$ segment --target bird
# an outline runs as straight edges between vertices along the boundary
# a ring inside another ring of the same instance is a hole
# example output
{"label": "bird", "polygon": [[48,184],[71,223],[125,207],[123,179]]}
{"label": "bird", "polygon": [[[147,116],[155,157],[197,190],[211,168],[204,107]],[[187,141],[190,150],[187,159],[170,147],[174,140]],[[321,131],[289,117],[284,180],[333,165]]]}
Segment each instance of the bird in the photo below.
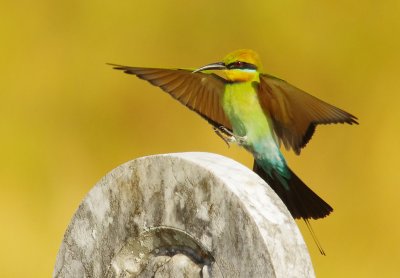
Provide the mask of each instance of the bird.
{"label": "bird", "polygon": [[228,143],[235,142],[253,155],[254,159],[253,171],[259,175],[276,193],[287,207],[293,218],[298,219],[303,219],[307,225],[321,253],[325,254],[310,225],[309,220],[322,218],[327,216],[334,210],[331,206],[309,188],[289,167],[281,151],[282,144],[287,150],[292,150],[298,155],[311,139],[318,125],[339,123],[358,124],[357,117],[345,111],[319,99],[292,85],[284,80],[263,72],[263,66],[259,54],[252,49],[239,49],[228,54],[219,62],[211,63],[196,69],[132,67],[115,64],[110,64],[113,68],[143,79],[160,88],[184,105],[198,114],[212,125],[216,133]]}

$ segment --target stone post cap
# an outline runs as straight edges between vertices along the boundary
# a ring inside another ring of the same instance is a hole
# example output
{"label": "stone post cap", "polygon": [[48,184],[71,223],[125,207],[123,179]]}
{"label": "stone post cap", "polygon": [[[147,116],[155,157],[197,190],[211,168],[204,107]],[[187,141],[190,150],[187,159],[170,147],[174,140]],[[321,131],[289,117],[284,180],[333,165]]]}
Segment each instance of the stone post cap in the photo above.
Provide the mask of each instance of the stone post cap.
{"label": "stone post cap", "polygon": [[270,187],[256,174],[244,166],[228,158],[210,153],[174,153],[139,158],[120,165],[105,176],[92,188],[80,205],[69,225],[58,253],[53,277],[315,277],[308,252],[298,227],[283,203]]}

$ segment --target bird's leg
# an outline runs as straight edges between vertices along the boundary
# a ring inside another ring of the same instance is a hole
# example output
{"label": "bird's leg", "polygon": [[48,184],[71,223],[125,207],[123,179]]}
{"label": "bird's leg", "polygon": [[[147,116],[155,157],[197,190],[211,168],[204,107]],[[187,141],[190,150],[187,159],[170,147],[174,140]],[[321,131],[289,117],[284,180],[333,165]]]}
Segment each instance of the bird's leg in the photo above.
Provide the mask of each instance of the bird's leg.
{"label": "bird's leg", "polygon": [[229,145],[229,143],[237,143],[240,145],[244,144],[246,142],[247,138],[247,136],[240,136],[236,135],[231,131],[225,127],[223,126],[221,126],[217,128],[214,127],[214,130],[217,134],[219,136]]}

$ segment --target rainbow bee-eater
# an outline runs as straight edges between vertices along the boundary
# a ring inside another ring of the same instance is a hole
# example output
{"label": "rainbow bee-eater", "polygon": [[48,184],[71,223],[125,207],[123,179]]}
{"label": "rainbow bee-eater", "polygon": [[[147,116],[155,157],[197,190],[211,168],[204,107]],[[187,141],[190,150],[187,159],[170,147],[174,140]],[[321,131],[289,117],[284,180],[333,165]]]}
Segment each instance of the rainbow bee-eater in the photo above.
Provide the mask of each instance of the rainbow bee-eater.
{"label": "rainbow bee-eater", "polygon": [[194,70],[135,67],[112,65],[116,69],[148,81],[163,90],[211,123],[219,135],[225,138],[229,142],[235,141],[254,156],[254,166],[253,170],[261,176],[283,201],[294,218],[303,218],[312,233],[308,220],[321,218],[330,214],[333,209],[298,178],[288,166],[280,150],[281,144],[298,154],[311,138],[318,124],[344,123],[357,124],[356,117],[309,94],[291,85],[285,81],[268,74],[262,73],[262,63],[257,53],[251,50],[245,49],[235,51],[229,54],[220,62],[209,64]]}

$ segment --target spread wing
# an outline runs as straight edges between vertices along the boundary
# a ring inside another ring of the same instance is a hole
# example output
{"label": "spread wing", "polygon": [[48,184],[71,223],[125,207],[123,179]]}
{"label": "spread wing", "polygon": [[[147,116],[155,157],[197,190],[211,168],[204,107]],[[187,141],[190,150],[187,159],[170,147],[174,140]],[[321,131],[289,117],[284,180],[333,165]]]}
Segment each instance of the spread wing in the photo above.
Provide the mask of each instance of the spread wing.
{"label": "spread wing", "polygon": [[358,124],[356,117],[305,92],[291,85],[285,81],[267,74],[262,74],[260,77],[260,82],[258,94],[261,104],[264,110],[272,119],[275,133],[279,139],[279,143],[283,143],[287,150],[292,148],[295,153],[299,154],[301,150],[308,142],[311,138],[318,124],[344,123],[353,124]]}
{"label": "spread wing", "polygon": [[225,114],[221,105],[221,99],[226,81],[222,78],[214,74],[209,74],[201,72],[192,73],[190,70],[178,69],[145,68],[139,67],[132,67],[110,64],[115,69],[124,71],[125,73],[135,75],[140,78],[146,80],[169,94],[183,104],[203,117],[210,123],[216,127],[224,126],[228,129],[232,129],[231,125]]}

